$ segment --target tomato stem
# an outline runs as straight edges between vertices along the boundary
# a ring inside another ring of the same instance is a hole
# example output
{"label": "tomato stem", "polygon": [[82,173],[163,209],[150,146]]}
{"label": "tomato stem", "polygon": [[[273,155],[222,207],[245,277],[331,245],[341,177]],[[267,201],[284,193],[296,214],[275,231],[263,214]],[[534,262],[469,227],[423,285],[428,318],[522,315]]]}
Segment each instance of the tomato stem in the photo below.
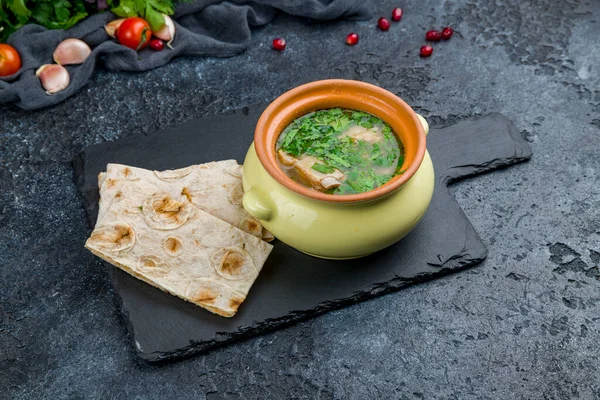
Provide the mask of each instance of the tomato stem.
{"label": "tomato stem", "polygon": [[148,38],[147,35],[148,28],[144,28],[141,35],[141,40],[139,44],[136,49],[136,51],[139,51],[146,42]]}

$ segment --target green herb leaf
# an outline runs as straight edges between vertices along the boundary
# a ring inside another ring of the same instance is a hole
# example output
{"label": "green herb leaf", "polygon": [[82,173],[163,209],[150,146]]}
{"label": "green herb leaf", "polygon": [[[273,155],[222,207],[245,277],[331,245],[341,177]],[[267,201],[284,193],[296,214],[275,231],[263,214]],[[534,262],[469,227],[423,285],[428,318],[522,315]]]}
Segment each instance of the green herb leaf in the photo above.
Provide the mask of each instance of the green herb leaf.
{"label": "green herb leaf", "polygon": [[393,178],[395,176],[390,174],[386,174],[384,175],[376,175],[376,179],[377,185],[378,187],[383,185]]}
{"label": "green herb leaf", "polygon": [[332,153],[328,153],[327,152],[326,157],[335,162],[335,163],[345,167],[350,167],[351,165],[351,163],[339,156]]}
{"label": "green herb leaf", "polygon": [[146,0],[148,4],[158,12],[164,14],[168,15],[172,15],[175,11],[173,1],[169,0]]}
{"label": "green herb leaf", "polygon": [[126,18],[140,16],[136,10],[134,2],[131,0],[121,0],[119,6],[111,9],[114,14],[122,18]]}
{"label": "green herb leaf", "polygon": [[327,173],[331,173],[335,171],[335,168],[333,168],[324,164],[323,164],[316,163],[312,165],[311,168],[319,172],[327,174]]}
{"label": "green herb leaf", "polygon": [[398,158],[398,164],[397,162],[398,168],[401,167],[404,162],[404,157],[403,155],[399,155]]}
{"label": "green herb leaf", "polygon": [[40,3],[35,5],[32,9],[32,13],[34,16],[34,20],[41,25],[48,27],[55,23],[54,18],[54,9],[51,4],[47,3]]}
{"label": "green herb leaf", "polygon": [[6,5],[8,9],[12,11],[19,20],[22,20],[23,18],[27,18],[31,15],[31,11],[26,7],[24,0],[9,0]]}
{"label": "green herb leaf", "polygon": [[294,139],[299,130],[298,128],[294,128],[287,132],[287,133],[283,142],[282,147],[286,147],[289,146]]}
{"label": "green herb leaf", "polygon": [[56,0],[58,1],[53,1],[52,4],[54,8],[54,13],[58,21],[65,21],[69,19],[71,15],[71,13],[69,9],[71,8],[71,4],[66,0]]}
{"label": "green herb leaf", "polygon": [[149,24],[153,32],[159,31],[165,24],[165,20],[164,16],[153,7],[149,2],[146,7],[144,18]]}
{"label": "green herb leaf", "polygon": [[363,112],[359,111],[356,111],[352,112],[352,118],[355,120],[361,120],[361,119],[370,117],[370,114]]}
{"label": "green herb leaf", "polygon": [[75,3],[71,4],[68,0],[61,0],[54,2],[48,2],[36,3],[32,8],[32,17],[36,23],[44,26],[49,29],[67,29],[71,27],[88,16],[88,14],[83,4]]}

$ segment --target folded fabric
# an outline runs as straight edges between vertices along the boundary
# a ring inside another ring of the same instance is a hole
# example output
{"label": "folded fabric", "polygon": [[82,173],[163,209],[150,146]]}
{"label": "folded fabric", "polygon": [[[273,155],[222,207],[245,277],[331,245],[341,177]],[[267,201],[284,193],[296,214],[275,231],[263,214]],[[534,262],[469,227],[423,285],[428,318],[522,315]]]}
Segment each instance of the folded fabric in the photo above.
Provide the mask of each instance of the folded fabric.
{"label": "folded fabric", "polygon": [[[173,58],[180,56],[208,56],[229,57],[240,53],[248,48],[251,36],[251,28],[266,25],[280,11],[293,15],[319,20],[331,20],[341,18],[366,19],[371,16],[371,7],[368,0],[263,0],[245,1],[199,0],[194,3],[180,5],[174,15],[176,34],[172,49],[155,52],[147,48],[137,52],[119,44],[104,32],[104,24],[117,17],[109,12],[93,15],[68,30],[49,30],[38,25],[27,25],[9,37],[8,43],[15,47],[21,55],[22,67],[18,74],[0,79],[0,103],[13,103],[21,108],[31,110],[50,106],[58,103],[74,94],[84,86],[97,66],[102,65],[109,70],[120,71],[144,71],[165,65]],[[89,58],[81,65],[67,66],[71,79],[70,84],[65,90],[54,95],[47,95],[34,73],[41,65],[51,63],[54,50],[61,41],[68,38],[79,38],[86,42],[93,50]]]}

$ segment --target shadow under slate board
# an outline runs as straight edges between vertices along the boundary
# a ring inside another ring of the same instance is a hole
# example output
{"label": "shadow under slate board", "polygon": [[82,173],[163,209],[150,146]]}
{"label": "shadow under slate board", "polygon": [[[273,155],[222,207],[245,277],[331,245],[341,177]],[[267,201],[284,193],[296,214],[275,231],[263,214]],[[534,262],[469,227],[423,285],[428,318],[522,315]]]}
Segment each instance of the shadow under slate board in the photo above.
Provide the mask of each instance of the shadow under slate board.
{"label": "shadow under slate board", "polygon": [[[428,149],[433,160],[437,181],[431,205],[423,219],[409,235],[398,243],[371,256],[351,261],[335,261],[313,258],[276,241],[272,253],[237,315],[232,318],[220,317],[142,282],[114,267],[110,267],[112,281],[137,352],[141,358],[150,361],[174,359],[261,334],[303,319],[457,271],[481,262],[487,256],[487,250],[447,187],[451,181],[527,160],[533,153],[509,120],[498,113],[461,121],[454,125],[431,131],[428,137]],[[154,170],[172,169],[216,160],[235,159],[241,164],[253,138],[254,126],[265,106],[257,106],[226,114],[207,117],[170,129],[92,146],[77,156],[74,161],[76,180],[82,193],[91,226],[95,223],[98,205],[97,175],[110,163],[121,163]]]}

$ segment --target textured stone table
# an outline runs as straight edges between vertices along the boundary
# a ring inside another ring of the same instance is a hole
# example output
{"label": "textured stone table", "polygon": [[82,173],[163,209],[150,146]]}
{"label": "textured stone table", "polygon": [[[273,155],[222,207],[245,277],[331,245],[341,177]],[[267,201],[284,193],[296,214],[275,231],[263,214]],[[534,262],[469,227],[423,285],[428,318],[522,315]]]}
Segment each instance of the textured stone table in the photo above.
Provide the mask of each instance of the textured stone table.
{"label": "textured stone table", "polygon": [[[251,51],[232,59],[180,59],[161,69],[139,74],[98,73],[82,92],[54,108],[28,113],[9,107],[0,108],[0,398],[95,398],[152,399],[164,398],[227,399],[275,398],[362,399],[366,398],[445,399],[513,398],[588,399],[600,397],[600,183],[600,47],[600,5],[599,1],[468,1],[380,3],[376,14],[387,13],[397,4],[406,10],[402,21],[383,34],[374,28],[375,21],[314,24],[284,16],[255,33]],[[480,267],[337,311],[277,332],[177,363],[160,366],[142,364],[136,359],[109,285],[105,267],[82,247],[88,231],[70,166],[71,157],[87,145],[175,125],[196,117],[269,100],[297,84],[329,77],[354,78],[376,83],[402,96],[437,127],[473,115],[499,111],[513,120],[534,148],[533,161],[454,185],[456,197],[489,249],[489,257]],[[437,44],[431,59],[417,57],[425,29],[451,24],[457,32],[451,41]],[[289,42],[284,53],[270,51],[271,39],[283,35]],[[350,30],[362,35],[359,45],[349,49],[342,41]]]}

